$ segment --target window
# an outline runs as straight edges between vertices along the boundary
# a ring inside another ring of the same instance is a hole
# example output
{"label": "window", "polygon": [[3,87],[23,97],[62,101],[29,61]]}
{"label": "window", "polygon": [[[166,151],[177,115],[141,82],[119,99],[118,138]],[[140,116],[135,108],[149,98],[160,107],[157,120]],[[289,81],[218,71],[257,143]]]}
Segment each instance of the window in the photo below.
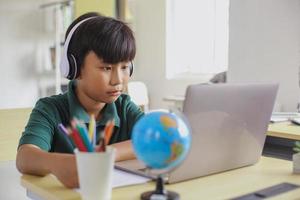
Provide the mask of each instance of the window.
{"label": "window", "polygon": [[227,70],[228,64],[228,26],[229,0],[167,0],[166,9],[167,9],[166,22],[166,75],[168,79],[179,78],[184,78],[194,76],[203,76],[212,75]]}

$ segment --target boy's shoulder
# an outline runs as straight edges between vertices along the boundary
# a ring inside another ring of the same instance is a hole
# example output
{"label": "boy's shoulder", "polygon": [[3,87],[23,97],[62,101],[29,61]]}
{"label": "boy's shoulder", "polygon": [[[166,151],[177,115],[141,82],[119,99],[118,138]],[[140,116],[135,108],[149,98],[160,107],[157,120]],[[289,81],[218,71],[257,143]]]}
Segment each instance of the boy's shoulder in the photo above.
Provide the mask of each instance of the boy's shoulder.
{"label": "boy's shoulder", "polygon": [[115,102],[116,105],[120,106],[124,106],[132,103],[130,96],[127,94],[121,94]]}
{"label": "boy's shoulder", "polygon": [[68,108],[68,100],[66,92],[65,94],[54,95],[47,97],[40,98],[37,102],[35,106],[36,109],[57,110],[55,109],[66,110],[64,109]]}
{"label": "boy's shoulder", "polygon": [[131,99],[129,95],[128,94],[124,94],[124,93],[120,95],[116,101],[131,101]]}
{"label": "boy's shoulder", "polygon": [[127,112],[129,111],[134,113],[138,113],[143,112],[139,109],[141,108],[133,102],[131,98],[128,94],[122,94],[115,102],[115,104],[118,110],[126,111]]}

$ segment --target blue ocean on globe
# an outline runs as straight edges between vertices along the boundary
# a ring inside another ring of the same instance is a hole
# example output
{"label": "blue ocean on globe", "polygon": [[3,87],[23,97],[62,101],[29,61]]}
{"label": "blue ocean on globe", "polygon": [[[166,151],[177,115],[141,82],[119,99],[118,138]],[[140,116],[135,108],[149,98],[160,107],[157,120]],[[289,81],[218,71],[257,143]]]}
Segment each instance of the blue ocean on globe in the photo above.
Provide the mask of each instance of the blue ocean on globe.
{"label": "blue ocean on globe", "polygon": [[138,159],[144,162],[146,166],[153,169],[164,170],[168,170],[175,167],[181,163],[185,158],[190,148],[191,142],[191,138],[190,129],[186,121],[174,113],[158,111],[154,111],[144,115],[140,120],[138,120],[133,129],[132,138],[132,142],[135,153]]}

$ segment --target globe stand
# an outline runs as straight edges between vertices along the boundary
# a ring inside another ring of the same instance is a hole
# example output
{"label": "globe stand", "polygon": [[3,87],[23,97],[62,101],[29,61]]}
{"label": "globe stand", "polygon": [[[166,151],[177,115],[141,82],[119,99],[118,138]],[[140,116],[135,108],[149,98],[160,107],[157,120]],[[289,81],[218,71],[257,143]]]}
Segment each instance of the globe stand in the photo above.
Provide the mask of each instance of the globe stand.
{"label": "globe stand", "polygon": [[164,188],[164,182],[162,177],[161,176],[157,176],[159,177],[156,180],[156,187],[155,191],[150,191],[142,193],[141,198],[143,200],[179,200],[179,194],[175,192],[170,191],[166,191]]}

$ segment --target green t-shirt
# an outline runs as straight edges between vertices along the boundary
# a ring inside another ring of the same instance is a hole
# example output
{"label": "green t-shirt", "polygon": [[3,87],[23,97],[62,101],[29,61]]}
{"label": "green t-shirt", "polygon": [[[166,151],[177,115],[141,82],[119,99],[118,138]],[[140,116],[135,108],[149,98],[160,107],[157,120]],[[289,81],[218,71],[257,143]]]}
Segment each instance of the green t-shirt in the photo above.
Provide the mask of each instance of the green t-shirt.
{"label": "green t-shirt", "polygon": [[[75,93],[76,81],[70,81],[67,92],[63,94],[53,96],[40,99],[36,104],[30,116],[29,120],[21,137],[19,142],[19,146],[26,144],[33,144],[46,151],[52,152],[73,153],[75,146],[72,140],[59,131],[58,124],[61,123],[66,126],[69,126],[70,122],[73,117],[82,120],[87,126],[90,120],[90,117],[81,105],[78,100]],[[102,116],[100,120],[96,122],[97,143],[99,140],[99,134],[104,129],[105,125],[108,120],[114,119],[115,125],[113,134],[109,143],[111,144],[131,139],[132,129],[136,121],[144,114],[137,105],[133,103],[128,95],[122,94],[116,101],[110,104],[106,104],[101,112]]]}

